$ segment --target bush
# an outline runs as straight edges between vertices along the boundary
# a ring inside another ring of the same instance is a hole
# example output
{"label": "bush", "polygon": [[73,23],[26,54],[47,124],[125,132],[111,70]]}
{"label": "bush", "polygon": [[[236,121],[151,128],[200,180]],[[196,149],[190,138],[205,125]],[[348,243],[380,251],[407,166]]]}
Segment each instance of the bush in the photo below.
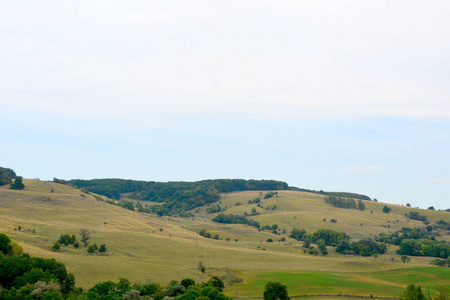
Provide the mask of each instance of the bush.
{"label": "bush", "polygon": [[384,206],[382,211],[384,212],[382,213],[389,213],[391,210],[391,208],[387,206]]}
{"label": "bush", "polygon": [[265,285],[264,294],[263,292],[264,300],[279,300],[277,299],[284,300],[289,300],[290,298],[288,295],[287,286],[277,282],[269,282]]}

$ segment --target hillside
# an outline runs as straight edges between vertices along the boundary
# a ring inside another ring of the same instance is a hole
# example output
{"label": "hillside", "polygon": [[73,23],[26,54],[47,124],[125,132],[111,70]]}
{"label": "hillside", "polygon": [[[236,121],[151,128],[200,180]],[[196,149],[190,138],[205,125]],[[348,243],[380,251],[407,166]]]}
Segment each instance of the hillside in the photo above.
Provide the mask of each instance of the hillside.
{"label": "hillside", "polygon": [[[262,278],[269,280],[282,274],[298,274],[286,279],[295,286],[295,279],[306,271],[313,271],[319,274],[350,274],[355,282],[369,281],[377,275],[366,273],[377,271],[387,276],[396,270],[428,267],[432,257],[411,257],[411,261],[406,264],[401,262],[399,255],[395,254],[396,246],[390,246],[387,253],[376,258],[351,255],[346,256],[335,253],[330,246],[328,256],[304,254],[302,243],[289,237],[289,232],[294,228],[300,228],[310,232],[322,228],[344,231],[354,239],[397,231],[403,227],[424,227],[423,222],[409,219],[404,215],[414,210],[427,217],[431,225],[442,219],[450,224],[450,213],[442,211],[422,210],[364,200],[366,207],[364,211],[334,207],[324,202],[324,195],[298,191],[280,191],[270,199],[263,199],[266,191],[246,191],[220,194],[219,202],[191,209],[190,217],[180,218],[139,213],[100,201],[98,196],[88,194],[70,186],[51,182],[24,179],[26,189],[21,191],[10,190],[7,186],[0,186],[0,231],[12,237],[31,255],[55,258],[66,264],[69,271],[75,274],[78,285],[88,287],[99,281],[110,280],[125,277],[135,282],[155,281],[165,284],[170,280],[191,277],[199,281],[205,281],[212,275],[224,276],[228,284],[245,280],[245,284],[230,285],[225,291],[230,294],[254,297],[261,289]],[[80,229],[89,229],[93,243],[106,244],[108,248],[106,255],[89,255],[84,248],[63,247],[57,253],[50,248],[61,234],[79,235]],[[259,222],[261,226],[277,224],[277,234],[240,224],[221,224],[210,221],[219,213],[206,213],[212,205],[218,205],[228,214],[251,214],[253,208],[259,214],[248,217]],[[380,295],[394,295],[406,285],[402,282],[396,283],[392,289],[382,290],[387,283],[378,280]],[[434,286],[450,284],[448,272],[426,281]],[[371,287],[360,290],[342,289],[338,286],[333,290],[356,294],[370,291]],[[220,239],[204,238],[198,234],[202,229]],[[437,228],[441,239],[449,240],[448,231]],[[316,293],[312,283],[309,289],[301,290],[295,289],[296,293]],[[204,275],[198,268],[200,261],[207,268]],[[393,209],[388,213],[381,212],[386,204]],[[258,197],[262,200],[257,204],[247,202]],[[441,268],[425,268],[424,274],[430,270],[449,270]]]}

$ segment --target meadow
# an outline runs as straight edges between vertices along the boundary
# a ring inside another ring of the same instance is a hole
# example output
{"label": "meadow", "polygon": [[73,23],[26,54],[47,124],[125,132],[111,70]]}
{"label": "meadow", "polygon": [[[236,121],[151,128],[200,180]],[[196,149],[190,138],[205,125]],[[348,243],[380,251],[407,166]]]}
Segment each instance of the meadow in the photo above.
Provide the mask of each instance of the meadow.
{"label": "meadow", "polygon": [[[261,200],[261,208],[247,201],[262,196],[266,192],[252,191],[223,194],[219,203],[229,213],[237,214],[248,213],[254,208],[261,214],[251,217],[264,225],[277,224],[280,229],[278,235],[241,224],[222,224],[211,222],[213,215],[206,212],[207,207],[194,209],[190,218],[161,217],[131,211],[98,200],[98,196],[84,193],[70,186],[36,180],[24,180],[27,189],[20,191],[9,190],[7,186],[0,187],[0,231],[12,237],[30,255],[56,259],[66,264],[68,270],[76,275],[78,287],[90,287],[97,282],[125,277],[134,282],[158,282],[164,285],[173,279],[180,280],[189,276],[197,281],[206,281],[213,275],[223,276],[227,284],[226,294],[235,297],[260,297],[265,283],[269,281],[280,281],[287,285],[291,295],[333,294],[374,295],[396,297],[409,283],[428,284],[433,290],[439,285],[450,286],[449,269],[429,266],[430,257],[412,257],[409,263],[402,263],[394,248],[390,246],[388,253],[377,258],[338,255],[331,248],[327,256],[316,256],[303,253],[302,243],[288,237],[293,227],[303,228],[309,232],[322,228],[344,231],[354,238],[373,236],[381,232],[392,232],[403,227],[423,227],[423,223],[406,218],[404,214],[409,211],[419,211],[432,222],[443,219],[450,222],[448,212],[423,210],[388,204],[393,210],[388,214],[382,213],[382,207],[387,204],[365,201],[366,211],[335,208],[325,203],[322,195],[290,191],[280,191],[277,197]],[[106,244],[108,250],[105,255],[87,253],[85,248],[62,247],[60,251],[53,251],[52,246],[61,234],[79,235],[80,229],[88,229],[91,233],[91,243]],[[201,237],[198,233],[202,229],[220,236],[219,240]],[[207,269],[203,274],[199,268],[200,261]],[[266,242],[269,238],[274,239],[272,243]],[[264,209],[276,205],[276,209]]]}

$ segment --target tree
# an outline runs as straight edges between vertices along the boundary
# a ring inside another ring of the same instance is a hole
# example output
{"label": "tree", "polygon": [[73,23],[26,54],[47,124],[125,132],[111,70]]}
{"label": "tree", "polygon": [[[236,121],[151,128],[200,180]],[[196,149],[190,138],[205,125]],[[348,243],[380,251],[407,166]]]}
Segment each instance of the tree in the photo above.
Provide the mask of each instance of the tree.
{"label": "tree", "polygon": [[384,206],[383,209],[383,213],[389,213],[391,210],[392,209],[387,206]]}
{"label": "tree", "polygon": [[6,235],[2,233],[0,233],[0,252],[6,255],[8,255],[12,254],[13,250],[10,238]]}
{"label": "tree", "polygon": [[101,244],[98,251],[101,253],[105,253],[107,249],[105,244]]}
{"label": "tree", "polygon": [[94,245],[90,245],[87,250],[87,252],[91,254],[95,253],[96,249],[95,249]]}
{"label": "tree", "polygon": [[279,299],[284,300],[289,300],[290,298],[288,295],[287,288],[286,286],[280,283],[276,282],[268,282],[265,287],[264,294],[263,292],[264,300],[275,300]]}
{"label": "tree", "polygon": [[86,248],[89,243],[90,235],[90,231],[86,229],[80,229],[81,240]]}
{"label": "tree", "polygon": [[401,258],[402,262],[405,263],[410,262],[410,258],[406,255],[402,255]]}
{"label": "tree", "polygon": [[133,211],[135,210],[134,204],[133,203],[129,201],[125,201],[122,205],[123,208]]}
{"label": "tree", "polygon": [[186,278],[182,280],[181,280],[180,284],[184,286],[187,290],[189,286],[195,286],[195,280],[190,278]]}
{"label": "tree", "polygon": [[9,184],[11,183],[12,179],[16,177],[16,173],[12,169],[0,167],[0,185],[4,185]]}
{"label": "tree", "polygon": [[358,204],[356,205],[358,205],[358,209],[362,211],[366,210],[365,209],[365,204],[361,201],[363,200],[358,200]]}
{"label": "tree", "polygon": [[11,179],[6,173],[1,173],[0,171],[0,185],[3,185],[10,184],[12,180]]}
{"label": "tree", "polygon": [[11,184],[10,189],[17,190],[22,190],[26,187],[25,186],[22,181],[23,178],[20,176],[19,176],[15,178],[14,183]]}
{"label": "tree", "polygon": [[56,251],[60,250],[60,244],[57,240],[57,243],[56,241],[52,247],[52,249],[54,249]]}
{"label": "tree", "polygon": [[449,300],[450,298],[450,288],[447,288],[443,286],[440,286],[439,289],[438,294],[436,294],[433,298],[433,300]]}
{"label": "tree", "polygon": [[413,284],[409,285],[408,285],[406,289],[400,297],[401,300],[425,300],[426,298],[424,294],[423,294],[420,286],[417,286],[417,287]]}
{"label": "tree", "polygon": [[213,286],[216,289],[222,292],[225,286],[223,282],[219,277],[215,276],[213,276],[207,283],[207,285]]}
{"label": "tree", "polygon": [[63,298],[60,292],[59,292],[61,288],[59,284],[57,282],[53,281],[48,282],[48,283],[44,281],[39,281],[34,284],[34,288],[32,292],[31,293],[32,296],[35,296],[39,298],[44,299],[44,295],[46,299],[63,299]]}

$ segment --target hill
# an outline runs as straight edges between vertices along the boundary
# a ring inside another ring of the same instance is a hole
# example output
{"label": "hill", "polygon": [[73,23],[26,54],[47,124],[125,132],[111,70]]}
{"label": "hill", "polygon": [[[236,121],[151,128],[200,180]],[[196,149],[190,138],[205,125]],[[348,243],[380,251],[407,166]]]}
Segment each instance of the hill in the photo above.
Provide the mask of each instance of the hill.
{"label": "hill", "polygon": [[[409,270],[422,276],[422,282],[427,282],[434,290],[439,285],[450,285],[448,273],[442,273],[443,268],[429,267],[431,257],[411,257],[410,263],[403,263],[395,251],[398,246],[390,245],[386,254],[375,257],[336,254],[329,246],[329,254],[325,256],[304,253],[303,242],[290,238],[289,234],[293,228],[300,228],[312,232],[321,228],[343,231],[355,240],[369,236],[373,237],[381,233],[392,233],[404,227],[426,228],[424,222],[407,218],[408,212],[416,212],[426,217],[433,227],[440,219],[450,224],[450,216],[448,212],[418,209],[363,200],[366,210],[347,209],[334,207],[324,201],[324,195],[298,191],[279,190],[266,200],[265,195],[274,191],[245,191],[220,194],[217,203],[196,207],[188,211],[190,217],[173,217],[135,212],[106,202],[106,198],[58,183],[24,179],[26,189],[21,191],[11,190],[6,186],[0,187],[0,231],[12,237],[31,255],[54,258],[65,263],[69,271],[75,274],[79,286],[90,287],[97,281],[110,280],[125,277],[135,282],[155,281],[165,284],[170,280],[189,277],[206,282],[211,275],[223,276],[229,286],[225,290],[228,294],[252,297],[262,294],[263,282],[283,278],[289,283],[295,294],[317,294],[319,289],[334,285],[330,293],[368,294],[371,290],[378,291],[377,296],[396,296],[407,284],[401,280],[381,280],[378,275],[395,277],[396,271],[406,275]],[[62,247],[60,251],[53,251],[52,246],[61,234],[75,234],[79,240],[81,228],[91,231],[91,243],[106,244],[108,250],[105,255],[89,255],[84,248]],[[260,223],[261,227],[277,225],[275,232],[241,224],[222,224],[211,221],[219,213],[240,215],[247,214],[249,218]],[[449,241],[448,230],[435,226],[439,238]],[[333,276],[341,278],[343,273],[348,274],[341,285],[331,284]],[[314,282],[314,276],[319,277],[329,274],[329,282]],[[303,278],[311,282],[300,289],[296,283]],[[203,230],[218,239],[206,238],[198,234]],[[392,209],[389,213],[382,212],[385,205]],[[200,263],[207,269],[203,274],[199,267]],[[139,201],[124,197],[125,201]]]}
{"label": "hill", "polygon": [[368,196],[352,193],[340,193],[308,190],[291,187],[285,182],[273,180],[263,180],[225,179],[205,180],[194,182],[163,182],[143,181],[119,179],[97,179],[87,180],[73,179],[68,181],[55,178],[54,182],[72,185],[79,188],[118,200],[126,193],[131,199],[156,202],[162,204],[149,206],[145,211],[161,215],[176,215],[183,216],[187,210],[204,205],[215,202],[220,198],[219,193],[226,193],[239,191],[272,190],[293,190],[328,195],[342,196],[366,200],[371,200]]}

